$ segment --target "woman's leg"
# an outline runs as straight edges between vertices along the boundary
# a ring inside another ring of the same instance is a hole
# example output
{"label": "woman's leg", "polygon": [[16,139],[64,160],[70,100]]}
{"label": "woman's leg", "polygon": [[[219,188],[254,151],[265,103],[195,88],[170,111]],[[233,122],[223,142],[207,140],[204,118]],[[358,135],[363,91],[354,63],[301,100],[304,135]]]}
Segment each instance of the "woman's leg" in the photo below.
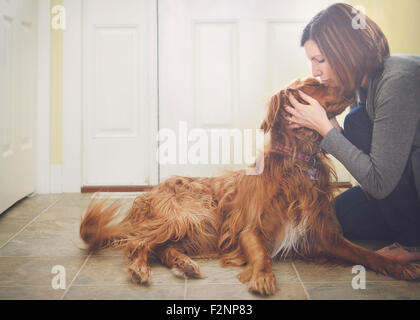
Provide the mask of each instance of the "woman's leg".
{"label": "woman's leg", "polygon": [[[336,213],[343,230],[344,236],[356,239],[378,239],[397,241],[406,246],[420,246],[420,206],[416,191],[411,163],[409,160],[403,174],[397,186],[389,196],[382,200],[369,199],[359,187],[350,189],[335,199]],[[345,120],[343,133],[349,141],[366,153],[370,152],[373,125],[368,116],[365,107],[359,106],[351,111]],[[397,254],[400,260],[413,260],[420,258],[418,249],[399,246],[395,246],[390,249],[384,248],[381,253],[388,255]]]}
{"label": "woman's leg", "polygon": [[376,252],[391,259],[403,262],[420,261],[420,206],[413,175],[411,160],[408,160],[404,171],[398,184],[392,193],[384,199],[376,200],[379,209],[387,224],[391,226],[393,233],[393,240],[397,242]]}
{"label": "woman's leg", "polygon": [[379,211],[375,201],[370,200],[365,193],[360,187],[353,187],[336,197],[334,203],[337,218],[342,228],[343,236],[350,239],[367,240],[388,240],[392,239],[392,233]]}
{"label": "woman's leg", "polygon": [[[353,187],[335,198],[335,207],[337,218],[342,228],[344,236],[351,239],[375,240],[388,240],[392,239],[392,232],[383,217],[382,217],[375,201],[371,200],[360,187]],[[357,147],[366,153],[370,152],[373,125],[367,114],[366,110],[364,106],[357,106],[351,110],[345,119],[343,135]]]}
{"label": "woman's leg", "polygon": [[382,215],[389,225],[392,227],[395,241],[404,246],[420,246],[420,205],[416,189],[411,162],[409,159],[399,182],[391,194],[385,198],[380,200],[376,200],[379,209]]}

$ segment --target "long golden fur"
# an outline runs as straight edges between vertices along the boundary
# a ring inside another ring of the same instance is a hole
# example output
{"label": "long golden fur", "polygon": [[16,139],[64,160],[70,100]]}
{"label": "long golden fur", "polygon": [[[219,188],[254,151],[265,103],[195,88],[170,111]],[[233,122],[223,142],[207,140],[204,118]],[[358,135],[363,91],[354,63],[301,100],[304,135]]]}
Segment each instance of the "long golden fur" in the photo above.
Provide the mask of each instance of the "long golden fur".
{"label": "long golden fur", "polygon": [[[229,173],[219,177],[199,178],[174,176],[136,198],[129,212],[121,222],[114,223],[119,206],[117,202],[105,208],[105,201],[92,201],[80,224],[80,235],[92,251],[108,247],[123,248],[131,261],[127,268],[135,282],[145,284],[151,283],[151,273],[148,259],[153,256],[172,269],[176,275],[184,277],[202,277],[198,264],[189,256],[221,256],[223,266],[245,266],[238,277],[252,291],[265,295],[273,294],[276,290],[276,281],[271,265],[272,258],[293,253],[307,258],[324,257],[336,258],[355,264],[361,264],[375,271],[401,279],[411,280],[420,277],[420,265],[395,262],[354,244],[342,237],[339,225],[336,219],[333,206],[334,188],[330,178],[334,173],[319,145],[322,137],[316,132],[305,128],[290,130],[286,128],[287,122],[281,114],[289,92],[302,102],[295,89],[299,89],[318,100],[326,110],[329,117],[341,114],[349,103],[342,100],[335,89],[323,85],[313,78],[297,80],[271,98],[266,117],[260,127],[271,137],[264,150],[264,169],[259,175],[248,175],[245,170]],[[310,166],[296,156],[299,152],[315,157],[319,173],[317,180],[312,180],[308,172]],[[284,153],[273,147],[277,142],[293,150],[291,154]]]}

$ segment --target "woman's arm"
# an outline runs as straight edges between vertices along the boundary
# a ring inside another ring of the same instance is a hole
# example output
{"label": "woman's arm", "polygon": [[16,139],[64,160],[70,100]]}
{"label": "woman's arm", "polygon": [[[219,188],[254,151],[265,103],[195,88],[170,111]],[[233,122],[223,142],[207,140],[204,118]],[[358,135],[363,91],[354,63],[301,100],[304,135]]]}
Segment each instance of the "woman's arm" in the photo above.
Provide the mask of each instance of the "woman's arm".
{"label": "woman's arm", "polygon": [[325,136],[321,143],[322,148],[337,158],[357,180],[365,190],[375,198],[382,199],[391,193],[398,183],[409,157],[420,118],[420,82],[407,74],[395,74],[382,80],[378,86],[374,102],[375,108],[371,152],[367,155],[357,148],[340,133],[334,129],[330,130]]}

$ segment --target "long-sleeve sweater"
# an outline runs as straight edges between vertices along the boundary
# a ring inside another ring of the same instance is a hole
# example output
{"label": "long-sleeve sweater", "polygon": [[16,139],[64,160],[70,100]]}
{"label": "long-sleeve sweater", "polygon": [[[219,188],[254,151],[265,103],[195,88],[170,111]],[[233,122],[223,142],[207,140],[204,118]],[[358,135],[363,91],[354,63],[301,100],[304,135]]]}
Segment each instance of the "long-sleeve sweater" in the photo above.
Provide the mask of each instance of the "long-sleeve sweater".
{"label": "long-sleeve sweater", "polygon": [[321,142],[321,147],[340,161],[360,184],[363,190],[376,199],[383,199],[391,193],[397,185],[408,161],[412,162],[413,172],[418,196],[420,200],[420,56],[408,55],[392,55],[385,60],[383,70],[376,75],[370,78],[367,90],[366,107],[369,118],[373,121],[373,130],[370,155],[362,152],[347,139],[335,128],[329,131]]}

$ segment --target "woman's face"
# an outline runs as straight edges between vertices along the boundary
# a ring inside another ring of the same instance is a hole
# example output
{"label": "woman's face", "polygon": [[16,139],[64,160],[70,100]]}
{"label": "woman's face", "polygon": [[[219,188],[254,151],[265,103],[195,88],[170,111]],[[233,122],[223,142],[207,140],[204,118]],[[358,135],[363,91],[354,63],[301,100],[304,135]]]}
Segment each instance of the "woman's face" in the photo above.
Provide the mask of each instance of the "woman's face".
{"label": "woman's face", "polygon": [[326,84],[329,86],[336,86],[337,82],[334,74],[330,66],[325,58],[320,51],[318,46],[317,46],[316,42],[310,39],[304,45],[305,50],[306,54],[312,65],[312,75],[315,77],[319,77],[322,83]]}

